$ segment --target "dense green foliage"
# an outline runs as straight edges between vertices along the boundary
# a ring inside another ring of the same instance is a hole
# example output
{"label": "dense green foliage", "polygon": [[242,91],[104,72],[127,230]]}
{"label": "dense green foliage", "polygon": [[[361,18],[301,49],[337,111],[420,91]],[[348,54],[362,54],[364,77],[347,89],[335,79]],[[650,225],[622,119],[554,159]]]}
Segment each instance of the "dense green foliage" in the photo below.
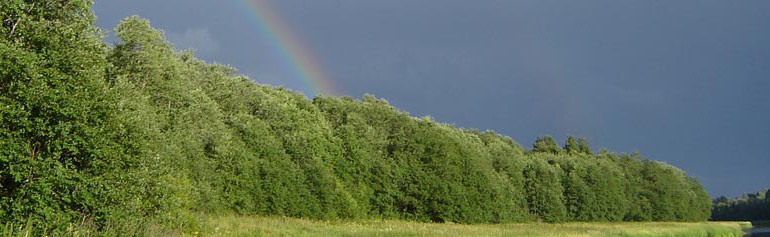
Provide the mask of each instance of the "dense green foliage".
{"label": "dense green foliage", "polygon": [[46,231],[65,231],[76,228],[132,230],[151,223],[174,228],[196,226],[196,217],[203,214],[273,215],[327,219],[346,218],[377,218],[470,223],[533,221],[699,221],[708,219],[711,201],[700,183],[670,165],[641,158],[638,154],[620,155],[604,151],[594,155],[584,139],[568,137],[563,148],[551,137],[540,137],[529,151],[509,138],[495,133],[462,129],[427,118],[416,118],[369,94],[359,101],[351,98],[319,97],[309,100],[299,93],[258,84],[236,73],[234,69],[197,60],[191,52],[176,52],[160,31],[152,28],[147,20],[129,16],[114,29],[121,41],[112,46],[102,43],[87,1],[57,1],[9,0],[0,5],[0,181],[0,220],[8,226],[27,226]]}
{"label": "dense green foliage", "polygon": [[107,217],[120,219],[133,214],[126,203],[137,195],[135,186],[142,186],[144,181],[135,174],[141,162],[130,155],[128,144],[123,143],[123,133],[118,116],[119,95],[105,81],[106,56],[109,50],[101,41],[98,29],[92,26],[93,16],[86,1],[24,1],[10,0],[0,4],[0,89],[0,202],[0,219],[3,223],[24,222],[29,225],[65,226],[69,223],[108,222]]}
{"label": "dense green foliage", "polygon": [[711,219],[714,220],[721,220],[725,221],[730,220],[759,221],[757,220],[770,220],[770,190],[764,189],[757,192],[745,194],[739,197],[729,198],[723,196],[713,200],[712,214]]}

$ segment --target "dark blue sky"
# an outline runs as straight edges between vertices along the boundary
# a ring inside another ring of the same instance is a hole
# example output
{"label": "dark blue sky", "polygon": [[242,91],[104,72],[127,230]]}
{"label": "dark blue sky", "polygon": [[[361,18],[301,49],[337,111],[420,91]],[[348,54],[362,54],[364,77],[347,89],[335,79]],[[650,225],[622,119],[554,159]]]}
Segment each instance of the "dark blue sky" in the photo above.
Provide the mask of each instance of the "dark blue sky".
{"label": "dark blue sky", "polygon": [[[655,1],[441,0],[388,0],[372,1],[350,0],[275,0],[268,3],[316,57],[331,79],[348,96],[359,97],[364,93],[371,93],[416,116],[430,115],[441,121],[464,127],[493,130],[511,137],[528,147],[537,136],[548,134],[562,140],[567,135],[586,137],[596,149],[603,147],[619,152],[638,151],[646,157],[675,165],[701,180],[711,194],[733,196],[770,186],[770,121],[770,1],[759,0],[731,1]],[[131,15],[139,15],[149,19],[180,49],[197,48],[197,55],[205,60],[232,65],[259,82],[301,90],[305,89],[276,55],[265,37],[236,1],[182,0],[153,0],[105,1],[94,4],[99,26],[111,30],[121,18]]]}

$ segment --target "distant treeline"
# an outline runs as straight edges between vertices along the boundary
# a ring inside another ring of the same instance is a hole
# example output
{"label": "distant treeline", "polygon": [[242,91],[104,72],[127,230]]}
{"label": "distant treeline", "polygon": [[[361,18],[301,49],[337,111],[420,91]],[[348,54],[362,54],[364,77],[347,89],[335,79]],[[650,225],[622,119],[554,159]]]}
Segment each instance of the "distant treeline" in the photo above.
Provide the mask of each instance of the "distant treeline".
{"label": "distant treeline", "polygon": [[227,214],[288,216],[326,219],[349,218],[355,219],[386,218],[441,222],[486,223],[521,221],[704,221],[710,216],[711,200],[699,182],[671,165],[642,158],[637,154],[616,154],[604,150],[595,154],[584,139],[568,137],[563,147],[547,136],[539,138],[529,150],[507,137],[491,132],[462,129],[427,118],[416,118],[369,94],[362,99],[321,97],[310,100],[298,93],[255,83],[229,67],[205,63],[188,52],[176,52],[159,30],[151,28],[148,21],[135,17],[127,18],[114,29],[121,41],[112,46],[103,43],[88,1],[28,1],[11,1],[0,4],[0,144],[0,221],[8,226],[26,226],[54,233],[80,228],[134,231],[147,226],[195,227],[197,216]]}
{"label": "distant treeline", "polygon": [[719,220],[723,221],[732,220],[749,220],[753,221],[762,220],[770,220],[770,190],[764,189],[754,193],[745,194],[739,197],[729,198],[723,196],[713,200],[712,220]]}

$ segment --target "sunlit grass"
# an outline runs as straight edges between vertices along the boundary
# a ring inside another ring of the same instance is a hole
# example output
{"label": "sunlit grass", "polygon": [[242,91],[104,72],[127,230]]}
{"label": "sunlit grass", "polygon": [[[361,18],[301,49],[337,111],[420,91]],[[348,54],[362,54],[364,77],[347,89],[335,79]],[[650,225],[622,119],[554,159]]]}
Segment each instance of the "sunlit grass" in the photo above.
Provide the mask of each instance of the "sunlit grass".
{"label": "sunlit grass", "polygon": [[388,220],[354,221],[325,221],[278,217],[256,217],[226,216],[206,220],[203,229],[184,234],[189,235],[216,236],[558,236],[638,236],[642,237],[671,236],[741,236],[740,223],[736,222],[712,222],[692,223],[652,222],[638,223],[562,223],[558,224],[538,223],[486,224],[475,225],[426,223]]}
{"label": "sunlit grass", "polygon": [[[280,217],[224,216],[203,218],[201,224],[184,230],[152,226],[140,227],[130,231],[113,229],[101,234],[87,229],[73,229],[68,236],[87,236],[116,235],[167,236],[549,236],[560,237],[575,236],[584,236],[664,237],[715,237],[742,236],[741,228],[752,227],[750,222],[711,222],[689,223],[668,222],[618,223],[561,223],[557,224],[541,223],[479,224],[474,225],[426,223],[390,220],[348,221],[343,220],[327,221]],[[33,236],[31,226],[13,226],[5,225],[4,231],[0,231],[0,236]],[[129,233],[138,230],[138,233]]]}

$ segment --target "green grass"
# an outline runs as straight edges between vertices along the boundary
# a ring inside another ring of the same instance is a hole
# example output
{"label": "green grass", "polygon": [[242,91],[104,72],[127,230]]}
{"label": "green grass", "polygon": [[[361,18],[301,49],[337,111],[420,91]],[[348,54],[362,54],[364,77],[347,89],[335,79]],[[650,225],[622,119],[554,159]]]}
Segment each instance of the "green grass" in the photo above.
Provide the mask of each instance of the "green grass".
{"label": "green grass", "polygon": [[[158,226],[148,226],[131,231],[109,230],[105,233],[74,229],[65,236],[106,236],[132,234],[142,236],[381,236],[385,237],[390,236],[547,236],[551,237],[590,236],[656,237],[713,237],[742,236],[741,228],[752,225],[748,222],[704,222],[694,223],[658,222],[594,223],[561,223],[557,224],[541,223],[479,224],[474,225],[425,223],[393,220],[345,221],[342,220],[330,221],[314,220],[280,217],[223,216],[219,217],[205,218],[201,224],[184,230],[166,228]],[[0,236],[24,236],[47,235],[43,233],[34,234],[30,227],[15,227],[6,225]]]}
{"label": "green grass", "polygon": [[185,233],[182,235],[203,236],[556,236],[609,236],[646,237],[669,236],[673,237],[686,236],[742,236],[740,222],[712,222],[690,223],[658,222],[632,223],[563,223],[559,224],[537,223],[483,224],[474,225],[426,223],[388,220],[354,221],[324,221],[277,217],[252,217],[226,216],[206,220],[202,229]]}

